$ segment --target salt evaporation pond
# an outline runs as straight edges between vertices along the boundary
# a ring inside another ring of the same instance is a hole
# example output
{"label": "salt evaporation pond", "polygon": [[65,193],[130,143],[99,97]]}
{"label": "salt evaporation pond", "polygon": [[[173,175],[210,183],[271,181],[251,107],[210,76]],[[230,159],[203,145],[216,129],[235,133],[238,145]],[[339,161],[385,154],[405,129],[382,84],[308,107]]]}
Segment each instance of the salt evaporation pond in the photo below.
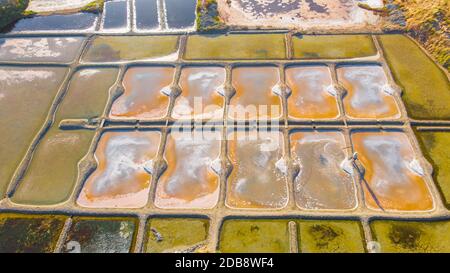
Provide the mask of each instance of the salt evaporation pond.
{"label": "salt evaporation pond", "polygon": [[91,31],[95,30],[95,26],[97,21],[97,15],[92,13],[77,13],[75,14],[58,15],[38,16],[21,19],[11,27],[11,32],[21,32],[44,31],[49,31],[53,32],[62,31]]}
{"label": "salt evaporation pond", "polygon": [[161,135],[158,131],[113,131],[103,133],[94,155],[98,164],[96,169],[87,180],[79,197],[77,203],[81,206],[85,207],[108,208],[140,208],[147,204],[149,193],[154,160],[159,148]]}
{"label": "salt evaporation pond", "polygon": [[426,179],[430,179],[427,175],[421,162],[421,158],[416,154],[410,141],[405,133],[398,131],[356,131],[351,134],[354,149],[358,154],[358,159],[365,169],[363,185],[366,204],[372,209],[397,210],[408,211],[431,210],[433,207],[433,200],[427,185]]}
{"label": "salt evaporation pond", "polygon": [[63,252],[72,252],[71,245],[73,242],[77,242],[80,246],[81,253],[126,253],[131,252],[134,239],[135,229],[138,223],[136,219],[128,218],[101,218],[79,217],[74,217],[66,238],[64,243]]}
{"label": "salt evaporation pond", "polygon": [[137,30],[146,30],[155,29],[159,28],[159,22],[158,7],[157,0],[135,0],[135,22]]}
{"label": "salt evaporation pond", "polygon": [[178,131],[173,131],[169,136],[165,149],[165,156],[168,166],[166,171],[159,180],[156,192],[155,203],[158,207],[165,208],[211,208],[216,205],[219,195],[219,184],[220,164],[219,156],[220,154],[221,132],[204,132],[195,130],[186,132]]}
{"label": "salt evaporation pond", "polygon": [[190,118],[199,119],[223,119],[223,113],[224,97],[220,93],[225,82],[226,72],[224,68],[220,67],[187,67],[182,69],[180,80],[179,82],[182,92],[179,97],[177,97],[172,115],[173,118],[178,119],[186,119]]}
{"label": "salt evaporation pond", "polygon": [[70,62],[74,60],[80,49],[85,38],[79,37],[38,37],[34,38],[30,37],[31,38],[0,38],[0,60],[10,62],[18,61],[21,62]]}
{"label": "salt evaporation pond", "polygon": [[44,123],[52,103],[67,72],[67,68],[34,67],[36,68],[10,67],[0,67],[0,117],[0,128],[5,128],[0,141],[0,197],[6,193],[7,187],[13,176],[14,172],[25,155],[29,146]]}
{"label": "salt evaporation pond", "polygon": [[129,25],[128,21],[128,1],[108,1],[110,2],[105,2],[104,6],[104,10],[102,24],[102,29],[108,31],[126,31]]}
{"label": "salt evaporation pond", "polygon": [[175,29],[182,29],[189,28],[193,27],[195,22],[196,14],[195,15],[197,2],[196,0],[182,0],[184,1],[176,0],[165,0],[166,15],[168,27]]}
{"label": "salt evaporation pond", "polygon": [[272,119],[279,118],[282,114],[281,97],[275,93],[279,90],[276,87],[280,80],[279,71],[277,67],[258,67],[239,67],[232,70],[232,83],[236,91],[230,102],[230,109],[228,114],[229,118],[237,120],[256,119]]}
{"label": "salt evaporation pond", "polygon": [[347,116],[352,118],[391,119],[399,118],[401,114],[394,96],[396,91],[389,85],[385,72],[381,66],[368,66],[342,66],[337,69],[338,78],[348,92],[344,99],[344,106]]}
{"label": "salt evaporation pond", "polygon": [[329,119],[336,118],[339,114],[339,110],[337,102],[337,91],[334,87],[329,68],[325,66],[296,66],[286,69],[286,82],[291,90],[291,94],[288,99],[288,109],[289,117],[297,119]]}
{"label": "salt evaporation pond", "polygon": [[125,90],[124,94],[119,97],[113,104],[110,114],[110,118],[133,119],[154,119],[163,118],[168,111],[169,101],[168,92],[164,93],[163,91],[168,89],[173,80],[174,72],[174,67],[134,67],[129,69],[128,69],[124,77],[123,83]]}
{"label": "salt evaporation pond", "polygon": [[115,83],[119,69],[108,68],[100,69],[81,69],[73,75],[67,91],[55,114],[53,124],[40,141],[34,152],[30,163],[11,200],[17,203],[36,205],[51,205],[63,202],[69,199],[78,180],[78,164],[88,152],[93,138],[95,134],[95,130],[63,130],[59,128],[61,122],[66,119],[81,119],[88,120],[102,116],[108,99],[110,87]]}
{"label": "salt evaporation pond", "polygon": [[228,133],[228,141],[229,157],[233,165],[233,169],[227,183],[227,197],[226,202],[228,206],[235,208],[268,208],[273,209],[282,208],[287,204],[288,198],[286,175],[286,164],[283,160],[283,138],[281,132],[259,132],[254,130],[248,131],[239,130]]}
{"label": "salt evaporation pond", "polygon": [[297,205],[301,208],[306,209],[349,209],[354,208],[356,204],[355,189],[352,178],[352,166],[347,160],[348,155],[345,149],[346,144],[342,133],[337,131],[299,131],[291,134],[291,153],[294,160],[299,164],[300,170],[298,175],[295,180],[294,191]]}

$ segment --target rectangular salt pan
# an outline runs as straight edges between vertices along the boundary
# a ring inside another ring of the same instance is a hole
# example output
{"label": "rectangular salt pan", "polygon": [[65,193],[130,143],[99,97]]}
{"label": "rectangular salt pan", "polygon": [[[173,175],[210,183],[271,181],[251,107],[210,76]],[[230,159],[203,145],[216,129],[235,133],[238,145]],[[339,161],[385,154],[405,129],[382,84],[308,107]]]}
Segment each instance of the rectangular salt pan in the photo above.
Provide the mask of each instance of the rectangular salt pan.
{"label": "rectangular salt pan", "polygon": [[11,32],[21,32],[44,31],[49,31],[53,32],[62,31],[83,31],[94,30],[97,20],[97,15],[90,13],[75,13],[77,14],[59,15],[39,16],[28,18],[23,19],[17,22],[12,28]]}
{"label": "rectangular salt pan", "polygon": [[103,30],[126,30],[128,23],[128,1],[112,1],[105,3],[104,11],[104,15],[102,25]]}
{"label": "rectangular salt pan", "polygon": [[351,136],[354,149],[358,154],[357,166],[361,166],[359,172],[363,172],[365,178],[360,182],[363,186],[365,194],[365,199],[367,206],[373,209],[408,211],[432,210],[434,206],[433,199],[428,188],[426,181],[432,179],[427,176],[425,167],[421,162],[421,158],[416,154],[410,141],[405,133],[398,131],[354,131]]}
{"label": "rectangular salt pan", "polygon": [[356,206],[355,189],[352,178],[352,167],[347,161],[348,154],[345,148],[345,144],[344,135],[338,131],[298,131],[290,135],[291,143],[291,153],[294,160],[299,166],[300,170],[298,175],[295,179],[294,190],[297,205],[301,208],[306,209],[350,209]]}
{"label": "rectangular salt pan", "polygon": [[74,60],[80,49],[85,38],[79,37],[37,37],[35,38],[6,38],[0,39],[0,60],[3,61],[37,62],[69,62]]}
{"label": "rectangular salt pan", "polygon": [[168,27],[176,29],[183,29],[193,27],[196,16],[195,12],[196,8],[197,1],[193,0],[165,0],[166,15]]}
{"label": "rectangular salt pan", "polygon": [[159,22],[158,7],[157,0],[135,0],[135,13],[136,27],[138,30],[142,30],[155,29],[159,27]]}

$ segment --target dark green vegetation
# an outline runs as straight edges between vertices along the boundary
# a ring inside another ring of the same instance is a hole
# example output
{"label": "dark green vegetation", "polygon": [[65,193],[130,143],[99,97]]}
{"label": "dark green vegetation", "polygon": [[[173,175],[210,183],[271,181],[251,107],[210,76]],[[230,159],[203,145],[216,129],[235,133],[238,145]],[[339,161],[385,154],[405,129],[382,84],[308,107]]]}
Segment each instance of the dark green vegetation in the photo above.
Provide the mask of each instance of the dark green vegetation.
{"label": "dark green vegetation", "polygon": [[450,252],[450,222],[446,221],[420,222],[385,221],[375,221],[370,224],[376,240],[381,246],[381,252],[399,252],[403,253],[408,252],[429,253],[436,252]]}
{"label": "dark green vegetation", "polygon": [[123,219],[115,218],[95,218],[75,217],[71,227],[66,238],[64,250],[62,251],[69,252],[75,251],[71,248],[74,241],[75,242],[79,243],[81,253],[126,253],[131,251],[134,241],[135,233],[135,229],[137,225],[137,220],[124,218]]}
{"label": "dark green vegetation", "polygon": [[200,250],[208,236],[209,221],[205,219],[195,218],[186,219],[178,218],[152,218],[147,225],[147,240],[145,252],[159,253],[162,252],[187,251],[192,251],[196,252]]}
{"label": "dark green vegetation", "polygon": [[[1,30],[7,26],[20,19],[25,16],[24,15],[24,13],[28,5],[29,1],[30,0],[4,0],[0,1],[0,30]],[[25,15],[29,15],[30,14],[25,14]]]}
{"label": "dark green vegetation", "polygon": [[61,216],[36,216],[28,215],[4,214],[0,216],[0,253],[49,253],[53,252],[65,222],[65,217]]}
{"label": "dark green vegetation", "polygon": [[218,30],[222,31],[227,29],[227,27],[220,17],[218,10],[218,5],[216,0],[204,0],[206,1],[198,0],[196,10],[197,10],[196,19],[196,27],[198,32],[218,31]]}
{"label": "dark green vegetation", "polygon": [[85,12],[90,12],[98,14],[99,13],[103,12],[104,4],[105,0],[95,0],[82,7],[80,11]]}
{"label": "dark green vegetation", "polygon": [[438,184],[440,191],[444,198],[444,202],[447,207],[450,208],[450,132],[424,131],[416,131],[416,134],[421,145],[423,153],[433,166],[433,175],[434,181]]}
{"label": "dark green vegetation", "polygon": [[380,35],[379,37],[389,65],[397,83],[402,87],[403,91],[402,99],[407,109],[409,116],[416,119],[450,119],[450,85],[447,76],[414,42],[404,35]]}

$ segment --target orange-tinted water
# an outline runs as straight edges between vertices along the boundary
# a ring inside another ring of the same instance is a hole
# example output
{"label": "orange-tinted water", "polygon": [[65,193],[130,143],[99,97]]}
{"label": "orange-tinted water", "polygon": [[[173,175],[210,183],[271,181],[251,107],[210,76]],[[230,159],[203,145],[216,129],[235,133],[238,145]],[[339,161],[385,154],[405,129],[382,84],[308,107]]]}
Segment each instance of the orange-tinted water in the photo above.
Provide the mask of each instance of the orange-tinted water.
{"label": "orange-tinted water", "polygon": [[107,132],[102,135],[95,152],[95,157],[98,163],[98,167],[90,176],[87,180],[77,202],[81,206],[87,207],[112,208],[116,207],[125,208],[137,208],[145,206],[148,199],[153,161],[157,153],[160,142],[160,133],[155,131],[134,131],[130,132],[118,131],[116,132]]}
{"label": "orange-tinted water", "polygon": [[378,208],[379,204],[383,209],[392,210],[404,210],[408,211],[423,210],[429,210],[433,208],[433,201],[426,183],[423,168],[418,159],[408,138],[405,133],[393,131],[387,132],[367,132],[361,131],[352,134],[353,145],[356,152],[358,152],[358,158],[364,167],[365,171],[363,186],[367,205],[372,208]]}
{"label": "orange-tinted water", "polygon": [[218,91],[224,84],[226,76],[226,72],[224,68],[218,67],[187,67],[182,70],[180,80],[180,84],[182,91],[181,95],[177,98],[172,116],[175,118],[211,118],[222,119],[223,115],[223,110],[224,98],[220,95]]}
{"label": "orange-tinted water", "polygon": [[169,98],[166,94],[162,93],[163,89],[171,85],[174,75],[174,68],[170,67],[134,67],[127,70],[123,80],[125,91],[113,104],[110,114],[110,117],[115,118],[148,119],[154,119],[163,118],[167,112],[169,104]]}
{"label": "orange-tinted water", "polygon": [[392,88],[389,87],[387,79],[383,69],[379,66],[344,66],[337,69],[339,81],[341,82],[348,92],[344,99],[344,106],[347,116],[354,118],[377,118],[381,119],[388,118],[400,118],[400,111],[393,95],[390,94]]}
{"label": "orange-tinted water", "polygon": [[232,70],[232,81],[233,85],[236,90],[236,94],[231,98],[230,106],[229,117],[236,120],[278,118],[282,115],[281,98],[275,94],[272,90],[280,81],[279,69],[275,67],[239,67]]}
{"label": "orange-tinted water", "polygon": [[165,155],[168,165],[167,169],[159,180],[156,193],[155,202],[158,207],[167,208],[211,208],[215,206],[217,202],[219,194],[219,178],[213,167],[217,164],[220,166],[219,156],[220,152],[220,133],[195,131],[186,133],[178,132],[172,132],[169,136],[165,150]]}
{"label": "orange-tinted water", "polygon": [[339,114],[339,110],[336,98],[336,90],[334,89],[330,71],[327,66],[298,66],[286,69],[286,83],[290,88],[292,93],[288,99],[288,112],[290,117],[300,119],[327,119],[336,118]]}

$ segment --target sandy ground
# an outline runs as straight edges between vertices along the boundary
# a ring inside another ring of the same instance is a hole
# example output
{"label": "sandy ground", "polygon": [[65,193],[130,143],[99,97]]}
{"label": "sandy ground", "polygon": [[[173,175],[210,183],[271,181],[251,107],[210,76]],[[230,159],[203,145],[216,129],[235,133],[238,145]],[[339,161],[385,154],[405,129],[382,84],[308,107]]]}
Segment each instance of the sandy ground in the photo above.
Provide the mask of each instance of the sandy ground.
{"label": "sandy ground", "polygon": [[373,7],[383,7],[382,0],[279,0],[232,0],[229,5],[226,0],[218,0],[220,15],[228,25],[255,28],[293,28],[301,30],[367,29],[374,29],[380,22],[380,17],[376,15],[372,12],[358,7],[358,3],[366,3]]}
{"label": "sandy ground", "polygon": [[91,0],[31,0],[27,10],[32,11],[39,13],[48,13],[57,12],[70,11],[78,9],[93,1]]}

